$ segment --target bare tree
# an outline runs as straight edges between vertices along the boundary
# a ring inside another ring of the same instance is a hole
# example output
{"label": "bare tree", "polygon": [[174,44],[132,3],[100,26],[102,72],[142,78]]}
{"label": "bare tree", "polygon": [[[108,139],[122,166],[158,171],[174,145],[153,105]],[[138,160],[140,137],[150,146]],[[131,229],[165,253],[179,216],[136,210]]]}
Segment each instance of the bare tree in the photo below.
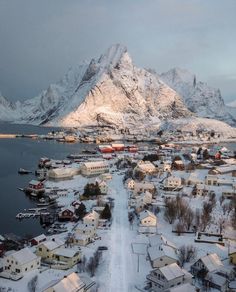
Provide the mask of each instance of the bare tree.
{"label": "bare tree", "polygon": [[187,230],[189,230],[191,226],[194,219],[194,213],[190,207],[188,207],[185,212],[184,217],[183,219],[185,224],[186,224]]}
{"label": "bare tree", "polygon": [[179,221],[178,222],[175,227],[175,229],[177,233],[178,237],[179,236],[185,231],[185,227],[183,222]]}
{"label": "bare tree", "polygon": [[179,263],[182,268],[184,264],[184,263],[189,262],[194,259],[196,258],[197,252],[196,248],[192,245],[182,245],[179,249],[178,257],[179,259]]}
{"label": "bare tree", "polygon": [[176,210],[175,201],[172,199],[166,199],[165,202],[165,209],[164,216],[169,223],[172,224],[175,219],[177,214],[176,215]]}
{"label": "bare tree", "polygon": [[89,272],[89,273],[92,278],[95,274],[96,269],[94,257],[90,257],[89,261],[88,262],[86,267],[88,272]]}
{"label": "bare tree", "polygon": [[208,202],[204,202],[203,205],[203,207],[201,217],[201,221],[202,231],[206,231],[205,230],[207,226],[210,222],[211,221],[211,217],[212,207],[213,209],[212,203]]}
{"label": "bare tree", "polygon": [[35,292],[36,290],[36,288],[38,280],[38,275],[36,275],[28,282],[27,286],[29,291],[31,292]]}
{"label": "bare tree", "polygon": [[221,219],[220,217],[218,222],[219,228],[219,233],[221,234],[224,228],[225,224],[225,220],[222,216]]}
{"label": "bare tree", "polygon": [[222,196],[219,198],[220,204],[222,207],[222,204],[225,199],[225,198],[226,197]]}

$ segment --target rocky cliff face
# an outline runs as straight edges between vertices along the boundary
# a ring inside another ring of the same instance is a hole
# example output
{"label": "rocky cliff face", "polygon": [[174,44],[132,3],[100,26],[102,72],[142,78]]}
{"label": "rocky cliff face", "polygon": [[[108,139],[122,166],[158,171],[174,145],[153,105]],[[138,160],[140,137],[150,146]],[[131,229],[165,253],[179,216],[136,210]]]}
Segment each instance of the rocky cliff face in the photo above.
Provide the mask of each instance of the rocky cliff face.
{"label": "rocky cliff face", "polygon": [[212,88],[205,83],[197,80],[195,75],[185,70],[178,68],[174,68],[167,72],[160,75],[160,78],[167,84],[181,95],[188,109],[196,114],[201,117],[213,118],[219,120],[224,121],[234,126],[236,125],[236,118],[230,113],[225,105],[219,89]]}

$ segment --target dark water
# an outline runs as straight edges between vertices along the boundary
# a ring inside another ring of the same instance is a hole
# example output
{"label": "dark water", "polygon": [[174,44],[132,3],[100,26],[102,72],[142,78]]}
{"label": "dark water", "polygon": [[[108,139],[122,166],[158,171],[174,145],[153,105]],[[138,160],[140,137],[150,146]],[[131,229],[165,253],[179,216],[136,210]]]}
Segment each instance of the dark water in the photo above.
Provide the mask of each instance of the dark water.
{"label": "dark water", "polygon": [[[34,176],[32,175],[19,175],[17,172],[20,167],[34,171],[36,168],[39,158],[44,156],[57,159],[63,159],[70,153],[78,153],[85,148],[94,148],[94,145],[84,144],[65,144],[54,141],[35,140],[24,138],[18,138],[14,139],[0,139],[0,234],[3,234],[12,232],[18,235],[26,235],[24,234],[38,235],[45,230],[40,225],[38,219],[27,219],[20,221],[15,219],[16,214],[24,210],[25,209],[35,207],[36,202],[31,200],[22,192],[17,189],[19,187],[25,187]],[[19,133],[30,134],[34,133],[41,134],[47,134],[51,129],[31,126],[22,125],[0,124],[0,133]]]}

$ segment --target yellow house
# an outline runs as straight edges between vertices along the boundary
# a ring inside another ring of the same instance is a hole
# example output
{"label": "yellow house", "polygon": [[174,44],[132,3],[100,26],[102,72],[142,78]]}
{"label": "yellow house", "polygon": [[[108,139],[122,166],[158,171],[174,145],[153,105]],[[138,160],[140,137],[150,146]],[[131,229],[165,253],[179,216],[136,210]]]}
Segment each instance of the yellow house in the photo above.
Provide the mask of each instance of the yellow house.
{"label": "yellow house", "polygon": [[232,252],[229,254],[230,262],[231,263],[235,265],[236,265],[236,251]]}
{"label": "yellow house", "polygon": [[[64,248],[59,248],[54,251],[53,259],[54,257],[55,261],[55,265],[57,266],[57,264],[56,262],[59,262],[65,268],[71,268],[80,261],[81,256],[80,255],[80,251],[79,253],[78,249],[66,248],[62,247]],[[58,268],[60,268],[59,265]]]}
{"label": "yellow house", "polygon": [[64,246],[64,242],[62,240],[55,238],[56,239],[52,238],[54,239],[43,242],[37,246],[36,251],[37,256],[39,256],[43,259],[41,260],[48,260],[52,259],[54,255],[54,251],[59,248]]}

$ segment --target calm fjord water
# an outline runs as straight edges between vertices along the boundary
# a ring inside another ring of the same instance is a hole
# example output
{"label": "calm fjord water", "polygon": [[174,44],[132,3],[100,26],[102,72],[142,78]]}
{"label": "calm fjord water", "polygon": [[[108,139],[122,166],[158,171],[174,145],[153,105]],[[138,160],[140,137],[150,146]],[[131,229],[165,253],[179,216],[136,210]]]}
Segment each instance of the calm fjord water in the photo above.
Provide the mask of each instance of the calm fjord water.
{"label": "calm fjord water", "polygon": [[[14,139],[0,139],[0,234],[10,233],[12,232],[18,235],[23,235],[27,234],[38,235],[45,230],[40,225],[38,219],[27,219],[20,221],[15,219],[16,214],[24,210],[25,209],[35,207],[36,202],[31,200],[22,192],[17,189],[19,187],[25,187],[32,178],[34,178],[34,175],[19,175],[18,170],[20,167],[34,171],[36,169],[39,158],[44,156],[57,159],[63,159],[70,153],[79,153],[83,148],[95,146],[85,144],[66,144],[53,141],[36,140],[24,138],[18,138]],[[18,133],[31,134],[35,133],[40,134],[47,134],[52,129],[25,125],[0,124],[0,133]]]}

